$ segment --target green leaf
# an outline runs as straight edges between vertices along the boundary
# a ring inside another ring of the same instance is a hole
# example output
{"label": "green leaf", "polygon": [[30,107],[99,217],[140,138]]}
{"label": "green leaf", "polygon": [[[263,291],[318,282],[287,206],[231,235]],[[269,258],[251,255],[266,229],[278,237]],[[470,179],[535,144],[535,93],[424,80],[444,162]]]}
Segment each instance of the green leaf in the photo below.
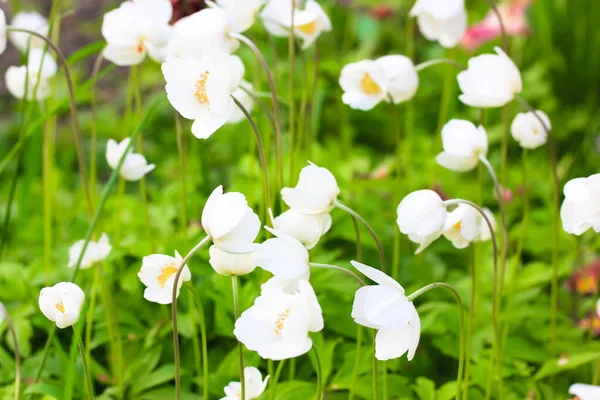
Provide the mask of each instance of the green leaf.
{"label": "green leaf", "polygon": [[590,352],[584,353],[570,355],[565,359],[553,359],[546,361],[537,373],[533,377],[536,381],[546,377],[558,374],[562,372],[571,370],[580,366],[596,360],[600,357],[600,352]]}

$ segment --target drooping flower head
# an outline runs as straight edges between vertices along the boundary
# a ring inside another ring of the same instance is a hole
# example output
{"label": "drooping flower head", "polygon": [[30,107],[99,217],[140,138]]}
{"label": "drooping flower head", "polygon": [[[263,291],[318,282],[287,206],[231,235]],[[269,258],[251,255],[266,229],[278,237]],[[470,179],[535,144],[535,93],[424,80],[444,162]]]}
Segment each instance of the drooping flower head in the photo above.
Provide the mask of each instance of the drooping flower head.
{"label": "drooping flower head", "polygon": [[482,218],[476,210],[469,205],[463,204],[459,204],[453,211],[448,214],[444,228],[443,235],[452,242],[455,247],[460,249],[466,247],[472,242],[476,240],[480,235],[481,223]]}
{"label": "drooping flower head", "polygon": [[467,28],[467,15],[464,4],[464,0],[417,0],[410,12],[410,15],[417,18],[417,23],[422,34],[429,40],[437,40],[443,47],[450,48],[455,47],[461,40]]}
{"label": "drooping flower head", "polygon": [[117,168],[120,160],[126,151],[125,159],[119,173],[122,178],[128,181],[135,181],[139,180],[155,168],[155,164],[148,164],[145,157],[142,154],[134,153],[132,148],[127,149],[130,143],[130,139],[127,138],[118,143],[114,140],[110,138],[107,142],[106,153],[106,159],[109,166],[113,169]]}
{"label": "drooping flower head", "polygon": [[581,235],[589,229],[593,228],[595,232],[600,232],[600,174],[595,174],[585,178],[576,178],[571,180],[566,183],[563,190],[565,197],[560,212],[564,230],[568,233],[577,235]]}
{"label": "drooping flower head", "polygon": [[[247,400],[252,400],[258,398],[265,391],[269,378],[267,375],[263,381],[262,375],[258,369],[254,367],[245,367],[244,371],[245,381],[245,396]],[[241,397],[241,382],[230,382],[224,389],[226,396],[219,400],[239,400]]]}
{"label": "drooping flower head", "polygon": [[301,170],[298,182],[295,188],[282,188],[281,193],[283,200],[289,207],[302,213],[312,215],[330,212],[340,191],[335,178],[331,172],[325,168],[310,164]]}
{"label": "drooping flower head", "polygon": [[36,48],[29,52],[27,65],[19,66],[9,66],[5,75],[5,82],[8,90],[15,98],[22,99],[25,97],[29,100],[42,100],[48,97],[51,92],[51,78],[57,73],[57,67],[56,63],[50,54],[40,48]]}
{"label": "drooping flower head", "polygon": [[154,254],[146,256],[142,259],[142,265],[138,275],[141,281],[146,287],[143,297],[149,301],[161,304],[171,304],[175,277],[180,268],[184,268],[178,280],[177,295],[178,297],[182,284],[191,279],[191,274],[187,265],[182,266],[183,258],[175,251],[175,257],[162,254]]}
{"label": "drooping flower head", "polygon": [[270,272],[278,279],[291,281],[303,279],[308,279],[310,273],[309,258],[309,254],[306,248],[295,238],[282,232],[265,227],[269,231],[275,236],[262,243],[255,253],[254,260],[256,264],[265,270]]}
{"label": "drooping flower head", "polygon": [[600,398],[600,386],[596,386],[585,384],[578,383],[570,386],[569,390],[569,394],[575,395],[576,399],[583,400],[595,400]]}
{"label": "drooping flower head", "polygon": [[408,235],[410,240],[420,245],[416,252],[419,253],[439,237],[442,233],[447,217],[447,211],[443,201],[437,193],[431,190],[419,190],[409,194],[402,200],[397,209],[397,223],[401,232]]}
{"label": "drooping flower head", "polygon": [[[523,148],[534,149],[543,145],[547,142],[548,138],[546,129],[551,130],[551,125],[548,117],[544,112],[537,110],[535,113],[531,112],[517,114],[511,125],[511,132],[513,137]],[[541,123],[539,119],[543,120]]]}
{"label": "drooping flower head", "polygon": [[[90,240],[81,261],[80,266],[81,269],[86,269],[104,260],[109,254],[112,248],[110,244],[108,236],[104,233],[103,233],[98,241]],[[84,240],[79,240],[73,244],[69,250],[69,260],[68,267],[75,267],[80,256],[85,242]]]}
{"label": "drooping flower head", "polygon": [[492,227],[492,231],[491,231],[485,219],[483,218],[480,219],[481,225],[480,224],[479,234],[476,240],[482,242],[490,240],[492,236],[492,232],[496,230],[496,220],[494,215],[490,209],[484,208],[483,210],[489,221]]}
{"label": "drooping flower head", "polygon": [[[416,93],[418,88],[419,82],[418,74],[411,59],[402,55],[388,55],[376,59],[375,62],[381,67],[386,78],[388,93],[394,103],[397,104],[411,99]],[[390,100],[386,98],[386,101]]]}
{"label": "drooping flower head", "polygon": [[[12,27],[36,32],[42,35],[47,36],[49,32],[49,27],[48,20],[37,12],[19,12],[12,18],[11,25]],[[9,37],[14,46],[22,53],[26,51],[28,47],[31,49],[41,49],[46,44],[43,40],[37,37],[24,32],[13,32],[15,31],[9,33]]]}
{"label": "drooping flower head", "polygon": [[485,129],[481,126],[477,127],[469,121],[453,119],[444,126],[441,132],[442,136],[443,152],[439,154],[436,158],[437,163],[442,166],[451,170],[462,172],[472,170],[477,166],[480,156],[486,156],[488,149],[488,141]]}
{"label": "drooping flower head", "polygon": [[217,7],[222,9],[226,12],[228,19],[228,26],[230,31],[241,33],[249,29],[254,24],[256,17],[256,15],[260,8],[267,0],[245,0],[241,1],[237,0],[215,0],[215,2],[209,1],[205,2],[211,7]]}
{"label": "drooping flower head", "polygon": [[243,253],[239,254],[235,253],[229,253],[218,248],[218,247],[214,245],[209,248],[209,263],[217,273],[227,276],[235,276],[244,275],[252,272],[257,266],[254,254],[254,252]]}
{"label": "drooping flower head", "polygon": [[55,322],[57,327],[61,329],[74,325],[79,320],[81,309],[85,299],[85,295],[81,288],[75,284],[70,282],[61,282],[51,287],[46,287],[41,290],[39,298],[39,306],[41,311],[50,321]]}
{"label": "drooping flower head", "polygon": [[4,11],[0,9],[0,54],[1,54],[5,51],[7,43],[6,21],[6,19]]}
{"label": "drooping flower head", "polygon": [[331,227],[332,221],[330,213],[312,214],[304,214],[296,209],[292,208],[277,216],[273,221],[273,227],[277,230],[293,237],[302,243],[309,250],[313,248],[324,234],[328,232]]}

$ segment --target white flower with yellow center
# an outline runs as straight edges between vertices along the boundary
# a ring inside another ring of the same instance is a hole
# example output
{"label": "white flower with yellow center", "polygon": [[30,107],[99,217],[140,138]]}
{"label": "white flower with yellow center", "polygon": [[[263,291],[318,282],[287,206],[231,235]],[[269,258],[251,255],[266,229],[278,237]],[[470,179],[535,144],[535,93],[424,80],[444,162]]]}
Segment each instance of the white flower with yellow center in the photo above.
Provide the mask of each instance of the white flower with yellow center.
{"label": "white flower with yellow center", "polygon": [[348,64],[342,68],[339,83],[344,92],[341,100],[352,108],[366,111],[371,109],[376,106],[379,102],[386,100],[388,95],[388,81],[384,70],[382,66],[376,62],[371,60],[365,60]]}
{"label": "white flower with yellow center", "polygon": [[9,66],[5,75],[5,81],[8,91],[16,98],[21,99],[25,97],[29,100],[33,99],[42,100],[48,97],[51,92],[51,78],[57,73],[57,67],[56,63],[50,54],[41,49],[31,49],[29,53],[27,66]]}
{"label": "white flower with yellow center", "polygon": [[61,329],[74,325],[79,320],[81,309],[85,299],[85,295],[81,288],[75,284],[70,282],[61,282],[51,287],[46,287],[41,290],[39,298],[39,306],[41,311],[50,321],[55,322],[57,327]]}
{"label": "white flower with yellow center", "polygon": [[[253,400],[258,398],[265,391],[269,378],[267,375],[263,381],[262,375],[258,369],[254,367],[245,367],[244,371],[245,381],[245,398],[248,400]],[[219,400],[237,400],[241,399],[241,382],[230,382],[224,389],[226,396]]]}
{"label": "white flower with yellow center", "polygon": [[547,142],[548,137],[546,129],[551,130],[551,125],[548,116],[542,111],[536,110],[535,113],[531,112],[517,114],[511,125],[511,133],[513,137],[523,148],[534,149],[543,145]]}
{"label": "white flower with yellow center", "polygon": [[107,140],[106,157],[107,162],[112,169],[117,168],[120,160],[126,151],[126,156],[120,171],[119,170],[120,175],[124,180],[131,181],[135,181],[139,180],[155,168],[155,164],[148,164],[144,156],[138,153],[134,153],[132,147],[127,150],[131,139],[127,138],[119,143],[112,139]]}
{"label": "white flower with yellow center", "polygon": [[[104,233],[103,233],[97,242],[92,240],[89,242],[81,261],[80,266],[81,269],[86,269],[104,260],[109,254],[112,248],[110,244],[108,236]],[[69,260],[68,267],[75,267],[80,256],[85,242],[84,240],[79,240],[70,247],[69,254]]]}
{"label": "white flower with yellow center", "polygon": [[229,120],[236,106],[231,96],[242,80],[243,68],[238,58],[230,55],[216,47],[203,50],[200,58],[188,58],[168,57],[166,62],[161,66],[166,82],[166,88],[168,99],[172,105],[183,117],[195,121],[192,125],[192,132],[197,138],[204,139],[209,137]]}
{"label": "white flower with yellow center", "polygon": [[461,249],[467,247],[469,244],[477,239],[480,233],[482,219],[476,209],[469,205],[463,204],[459,204],[453,211],[448,214],[444,228],[442,233],[448,240],[452,242],[455,247]]}
{"label": "white flower with yellow center", "polygon": [[488,144],[487,134],[483,126],[477,127],[469,121],[455,119],[448,122],[443,128],[441,132],[442,136],[443,152],[437,155],[436,162],[440,165],[451,170],[461,172],[472,170],[478,165],[481,156],[487,156]]}
{"label": "white flower with yellow center", "polygon": [[[48,20],[37,12],[19,12],[12,18],[11,27],[33,31],[45,36],[48,36],[49,28]],[[24,32],[10,32],[9,37],[14,46],[21,52],[25,52],[27,48],[32,49],[40,48],[44,47],[45,43],[42,39]]]}
{"label": "white flower with yellow center", "polygon": [[[182,265],[183,260],[179,253],[175,251],[175,257],[162,254],[154,254],[144,257],[142,261],[142,265],[138,275],[141,281],[146,287],[143,297],[149,301],[161,304],[171,304],[175,277]],[[177,295],[178,297],[182,284],[191,279],[191,274],[189,268],[185,265],[178,281]]]}

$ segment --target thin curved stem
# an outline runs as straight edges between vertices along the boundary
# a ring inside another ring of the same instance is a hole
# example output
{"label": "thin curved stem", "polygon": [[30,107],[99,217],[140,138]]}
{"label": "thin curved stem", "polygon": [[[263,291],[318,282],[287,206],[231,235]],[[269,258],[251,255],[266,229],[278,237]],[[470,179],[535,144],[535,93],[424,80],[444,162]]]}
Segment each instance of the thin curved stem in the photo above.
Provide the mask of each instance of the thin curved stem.
{"label": "thin curved stem", "polygon": [[18,344],[18,340],[16,332],[10,316],[4,307],[0,302],[0,315],[3,314],[7,322],[9,331],[11,335],[13,340],[13,344],[15,355],[15,365],[16,369],[15,374],[15,400],[20,400],[21,369],[21,361],[20,352]]}
{"label": "thin curved stem", "polygon": [[91,142],[90,151],[90,184],[92,201],[94,200],[96,193],[97,171],[97,144],[98,120],[96,90],[96,85],[100,68],[104,57],[104,49],[97,56],[93,66],[91,78],[92,82],[90,96],[90,104],[92,116]]}
{"label": "thin curved stem", "polygon": [[274,400],[275,399],[276,389],[277,384],[279,381],[280,376],[283,370],[283,366],[285,365],[285,359],[279,362],[273,378],[271,378],[270,397],[269,395],[270,400]]}
{"label": "thin curved stem", "polygon": [[354,400],[360,367],[362,344],[363,328],[361,324],[357,324],[357,331],[355,353],[355,360],[352,373],[352,379],[349,394],[348,400]]}
{"label": "thin curved stem", "polygon": [[328,269],[336,270],[344,273],[356,280],[360,285],[361,287],[366,285],[365,281],[356,274],[350,270],[346,268],[341,267],[334,265],[329,264],[313,263],[309,263],[309,266],[313,268]]}
{"label": "thin curved stem", "polygon": [[[315,367],[317,378],[317,389],[316,393],[315,400],[321,400],[323,397],[323,383],[322,368],[320,358],[316,349],[316,347],[313,343],[312,350],[311,348],[312,352],[315,359]],[[243,400],[243,396],[242,399]]]}
{"label": "thin curved stem", "polygon": [[383,247],[377,235],[365,219],[363,218],[353,210],[339,201],[340,200],[334,200],[334,206],[346,212],[361,222],[367,229],[370,233],[376,243],[379,253],[381,266],[381,270],[384,272],[387,272],[386,261]]}
{"label": "thin curved stem", "polygon": [[294,181],[294,157],[295,135],[295,105],[296,107],[295,98],[295,22],[296,0],[291,0],[291,14],[290,18],[291,25],[289,30],[288,43],[288,64],[289,68],[288,85],[289,105],[290,103],[289,112],[289,119],[288,126],[290,141],[290,181]]}
{"label": "thin curved stem", "polygon": [[468,399],[468,393],[470,382],[470,378],[472,350],[473,332],[476,319],[477,291],[478,286],[477,265],[477,258],[475,246],[471,245],[470,248],[470,258],[472,282],[471,295],[471,303],[469,309],[469,324],[467,332],[465,351],[464,389],[463,398]]}
{"label": "thin curved stem", "polygon": [[499,10],[494,2],[494,0],[486,0],[488,4],[496,16],[501,30],[502,40],[502,46],[505,53],[508,53],[508,38],[502,16],[499,11]]}
{"label": "thin curved stem", "polygon": [[[240,373],[241,395],[241,400],[246,400],[246,388],[245,373],[243,351],[243,346],[242,342],[238,340],[237,342],[238,352],[239,369]],[[236,320],[237,321],[240,315],[239,304],[238,276],[234,275],[231,276],[233,298],[234,320],[234,324]]]}
{"label": "thin curved stem", "polygon": [[459,308],[460,325],[459,330],[460,339],[459,350],[459,364],[457,382],[457,386],[456,399],[458,400],[461,398],[462,382],[462,377],[464,361],[464,308],[462,300],[459,293],[451,285],[441,282],[436,282],[426,286],[407,296],[408,301],[413,301],[424,293],[436,288],[442,288],[451,292],[455,299]]}
{"label": "thin curved stem", "polygon": [[440,58],[442,59],[437,59],[426,61],[416,65],[414,69],[418,72],[422,72],[421,71],[435,65],[444,64],[452,65],[462,70],[464,70],[468,68],[464,65],[452,59],[446,58]]}
{"label": "thin curved stem", "polygon": [[[247,88],[243,86],[238,87],[247,94],[259,107],[265,114],[269,120],[274,129],[276,129],[276,123],[274,115],[264,102],[260,98],[257,94]],[[271,96],[269,92],[269,98]]]}
{"label": "thin curved stem", "polygon": [[361,237],[359,228],[357,220],[357,218],[353,217],[352,220],[355,233],[356,241],[356,253],[357,261],[362,263],[363,259],[361,241]]}
{"label": "thin curved stem", "polygon": [[81,334],[77,335],[74,328],[74,333],[77,337],[79,350],[81,354],[84,373],[84,380],[86,385],[86,389],[88,396],[88,400],[92,400],[94,397],[93,387],[91,381],[91,377],[87,358],[85,349],[80,335]]}
{"label": "thin curved stem", "polygon": [[209,365],[208,354],[207,338],[206,321],[202,303],[200,297],[189,282],[185,282],[184,284],[192,294],[195,300],[198,307],[198,313],[202,346],[202,364],[203,386],[203,399],[208,399],[209,394],[209,378],[208,369]]}
{"label": "thin curved stem", "polygon": [[176,132],[177,149],[178,149],[181,184],[181,201],[180,220],[183,239],[188,240],[187,229],[187,183],[186,156],[184,146],[180,115],[176,110],[174,116]]}
{"label": "thin curved stem", "polygon": [[175,369],[176,391],[176,399],[180,400],[181,396],[180,373],[180,364],[179,343],[177,319],[177,297],[179,290],[178,282],[185,265],[194,254],[207,243],[211,241],[211,237],[207,235],[193,248],[188,253],[183,259],[178,267],[178,270],[174,277],[172,296],[172,321],[173,341],[174,347]]}
{"label": "thin curved stem", "polygon": [[376,355],[376,338],[377,330],[372,329],[372,344],[373,352],[372,357],[373,381],[372,385],[373,393],[373,400],[378,400],[378,365]]}

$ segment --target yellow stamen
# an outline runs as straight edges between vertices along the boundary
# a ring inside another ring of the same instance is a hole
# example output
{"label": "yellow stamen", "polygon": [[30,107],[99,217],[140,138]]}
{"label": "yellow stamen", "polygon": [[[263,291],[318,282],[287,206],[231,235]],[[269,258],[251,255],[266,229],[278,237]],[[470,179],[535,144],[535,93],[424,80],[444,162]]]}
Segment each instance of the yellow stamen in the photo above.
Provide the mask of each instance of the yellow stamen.
{"label": "yellow stamen", "polygon": [[533,130],[533,134],[536,135],[538,134],[538,130],[534,128]]}
{"label": "yellow stamen", "polygon": [[196,99],[202,104],[209,104],[209,100],[207,96],[206,89],[206,82],[210,73],[209,71],[206,71],[200,75],[200,79],[195,83],[195,90],[196,88],[195,95]]}
{"label": "yellow stamen", "polygon": [[360,83],[361,91],[365,93],[365,94],[372,95],[377,94],[381,92],[381,88],[380,87],[371,77],[368,73],[365,73]]}
{"label": "yellow stamen", "polygon": [[291,309],[287,308],[281,313],[279,313],[277,318],[275,322],[275,334],[279,335],[283,329],[284,327],[284,323],[288,316],[289,316],[290,310]]}
{"label": "yellow stamen", "polygon": [[176,273],[177,273],[178,269],[175,264],[176,263],[171,263],[161,268],[161,273],[157,279],[158,282],[162,289],[163,288],[164,288],[166,282],[170,277]]}
{"label": "yellow stamen", "polygon": [[58,303],[54,306],[63,314],[65,314],[65,310],[63,302],[62,301]]}
{"label": "yellow stamen", "polygon": [[301,32],[307,35],[312,35],[316,32],[317,28],[317,21],[315,20],[306,24],[296,26],[296,29]]}
{"label": "yellow stamen", "polygon": [[461,229],[461,225],[462,221],[458,221],[455,225],[454,223],[454,229],[459,230]]}

